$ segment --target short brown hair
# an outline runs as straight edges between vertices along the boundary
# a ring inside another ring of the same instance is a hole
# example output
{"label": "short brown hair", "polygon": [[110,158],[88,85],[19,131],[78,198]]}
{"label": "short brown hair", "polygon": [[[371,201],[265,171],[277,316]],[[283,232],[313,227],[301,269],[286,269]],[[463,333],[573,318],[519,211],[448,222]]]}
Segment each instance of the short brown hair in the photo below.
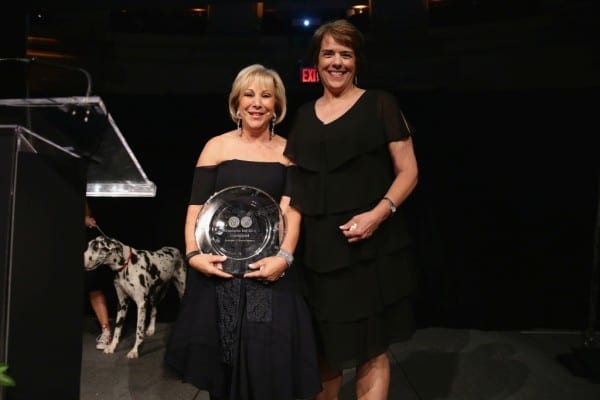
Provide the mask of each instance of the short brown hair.
{"label": "short brown hair", "polygon": [[312,62],[317,66],[322,40],[328,33],[337,42],[345,46],[352,48],[356,57],[357,71],[363,67],[365,62],[364,48],[365,42],[363,35],[352,23],[345,19],[340,19],[328,22],[320,26],[313,34],[309,47],[309,56]]}

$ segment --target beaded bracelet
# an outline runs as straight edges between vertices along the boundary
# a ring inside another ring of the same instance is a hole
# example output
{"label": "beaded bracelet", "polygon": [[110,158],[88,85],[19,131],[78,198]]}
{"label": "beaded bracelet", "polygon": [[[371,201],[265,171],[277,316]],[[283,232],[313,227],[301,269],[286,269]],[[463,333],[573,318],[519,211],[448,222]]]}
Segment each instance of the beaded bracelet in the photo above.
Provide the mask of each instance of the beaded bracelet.
{"label": "beaded bracelet", "polygon": [[283,249],[279,249],[279,250],[276,255],[277,256],[282,257],[285,261],[288,267],[289,268],[292,264],[294,260],[294,258],[292,254]]}

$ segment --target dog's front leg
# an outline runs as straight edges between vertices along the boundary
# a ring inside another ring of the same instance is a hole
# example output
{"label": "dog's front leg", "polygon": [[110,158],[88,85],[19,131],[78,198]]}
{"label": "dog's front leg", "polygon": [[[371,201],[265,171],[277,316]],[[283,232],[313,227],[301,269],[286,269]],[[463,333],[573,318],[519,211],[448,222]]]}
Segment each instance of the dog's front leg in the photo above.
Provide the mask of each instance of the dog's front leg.
{"label": "dog's front leg", "polygon": [[156,318],[157,314],[157,307],[154,305],[151,306],[150,318],[148,326],[146,330],[146,336],[150,336],[154,335],[155,331]]}
{"label": "dog's front leg", "polygon": [[113,337],[111,342],[104,350],[104,354],[113,354],[119,342],[120,337],[125,320],[128,308],[128,297],[121,287],[115,284],[116,293],[118,298],[119,304],[116,317],[115,328],[113,333]]}
{"label": "dog's front leg", "polygon": [[143,341],[144,337],[144,330],[146,318],[146,301],[140,301],[137,305],[137,318],[136,333],[135,342],[133,347],[126,356],[129,359],[139,358],[138,349]]}

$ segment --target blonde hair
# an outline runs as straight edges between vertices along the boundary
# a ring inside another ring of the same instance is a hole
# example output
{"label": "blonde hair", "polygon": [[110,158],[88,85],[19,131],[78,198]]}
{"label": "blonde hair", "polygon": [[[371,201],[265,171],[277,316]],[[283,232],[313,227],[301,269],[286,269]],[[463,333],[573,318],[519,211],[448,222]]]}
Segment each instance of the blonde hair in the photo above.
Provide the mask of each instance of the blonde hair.
{"label": "blonde hair", "polygon": [[232,84],[232,88],[229,97],[229,110],[230,116],[236,124],[240,118],[237,115],[239,103],[239,98],[242,92],[253,82],[273,89],[275,97],[275,108],[276,118],[274,122],[276,124],[280,123],[285,117],[287,110],[285,87],[282,80],[279,75],[275,70],[267,68],[260,64],[252,64],[242,69],[237,75]]}

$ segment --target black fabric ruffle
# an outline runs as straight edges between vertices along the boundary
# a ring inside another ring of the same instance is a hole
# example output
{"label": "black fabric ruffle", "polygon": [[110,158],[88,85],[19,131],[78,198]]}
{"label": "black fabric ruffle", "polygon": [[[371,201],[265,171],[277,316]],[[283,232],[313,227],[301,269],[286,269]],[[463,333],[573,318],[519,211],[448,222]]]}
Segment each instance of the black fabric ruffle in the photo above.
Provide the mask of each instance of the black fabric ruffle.
{"label": "black fabric ruffle", "polygon": [[399,108],[393,96],[383,91],[366,91],[344,116],[328,124],[323,124],[316,116],[313,103],[306,104],[299,109],[284,154],[296,164],[297,168],[291,172],[292,197],[292,205],[306,215],[317,215],[362,209],[365,205],[382,199],[394,178],[393,165],[387,146],[388,142],[407,139],[413,132]]}
{"label": "black fabric ruffle", "polygon": [[291,204],[304,215],[319,215],[329,212],[333,213],[351,210],[358,210],[366,204],[370,204],[381,199],[385,194],[394,178],[393,166],[386,146],[381,146],[369,153],[363,153],[345,164],[341,168],[331,171],[327,174],[311,171],[300,166],[291,172],[292,191],[291,196]]}
{"label": "black fabric ruffle", "polygon": [[[339,226],[348,221],[354,213],[348,213],[332,215],[327,218],[306,216],[302,220],[300,246],[297,251],[301,255],[305,267],[313,271],[326,272],[349,267],[364,261],[371,260],[377,257],[386,255],[408,247],[412,244],[412,239],[403,215],[398,212],[382,223],[369,239],[350,244],[340,230]],[[373,205],[369,205],[366,209],[370,209]]]}
{"label": "black fabric ruffle", "polygon": [[391,254],[374,259],[361,262],[349,268],[338,269],[334,271],[320,272],[307,268],[303,269],[304,279],[304,290],[307,300],[317,319],[338,322],[348,322],[366,318],[370,315],[381,313],[385,307],[413,294],[417,279],[412,253],[407,248]]}
{"label": "black fabric ruffle", "polygon": [[320,320],[315,321],[315,328],[317,332],[319,350],[327,362],[328,366],[339,369],[353,368],[386,351],[391,344],[409,340],[415,331],[413,305],[412,298],[406,297],[392,304],[385,306],[382,311],[359,320],[341,322]]}
{"label": "black fabric ruffle", "polygon": [[299,108],[294,118],[294,123],[288,139],[284,154],[298,165],[310,171],[331,171],[359,155],[363,153],[370,153],[379,147],[389,142],[405,139],[412,135],[414,131],[400,109],[394,96],[387,92],[379,90],[367,90],[343,116],[327,124],[323,124],[316,116],[314,109],[314,102],[307,103]]}

